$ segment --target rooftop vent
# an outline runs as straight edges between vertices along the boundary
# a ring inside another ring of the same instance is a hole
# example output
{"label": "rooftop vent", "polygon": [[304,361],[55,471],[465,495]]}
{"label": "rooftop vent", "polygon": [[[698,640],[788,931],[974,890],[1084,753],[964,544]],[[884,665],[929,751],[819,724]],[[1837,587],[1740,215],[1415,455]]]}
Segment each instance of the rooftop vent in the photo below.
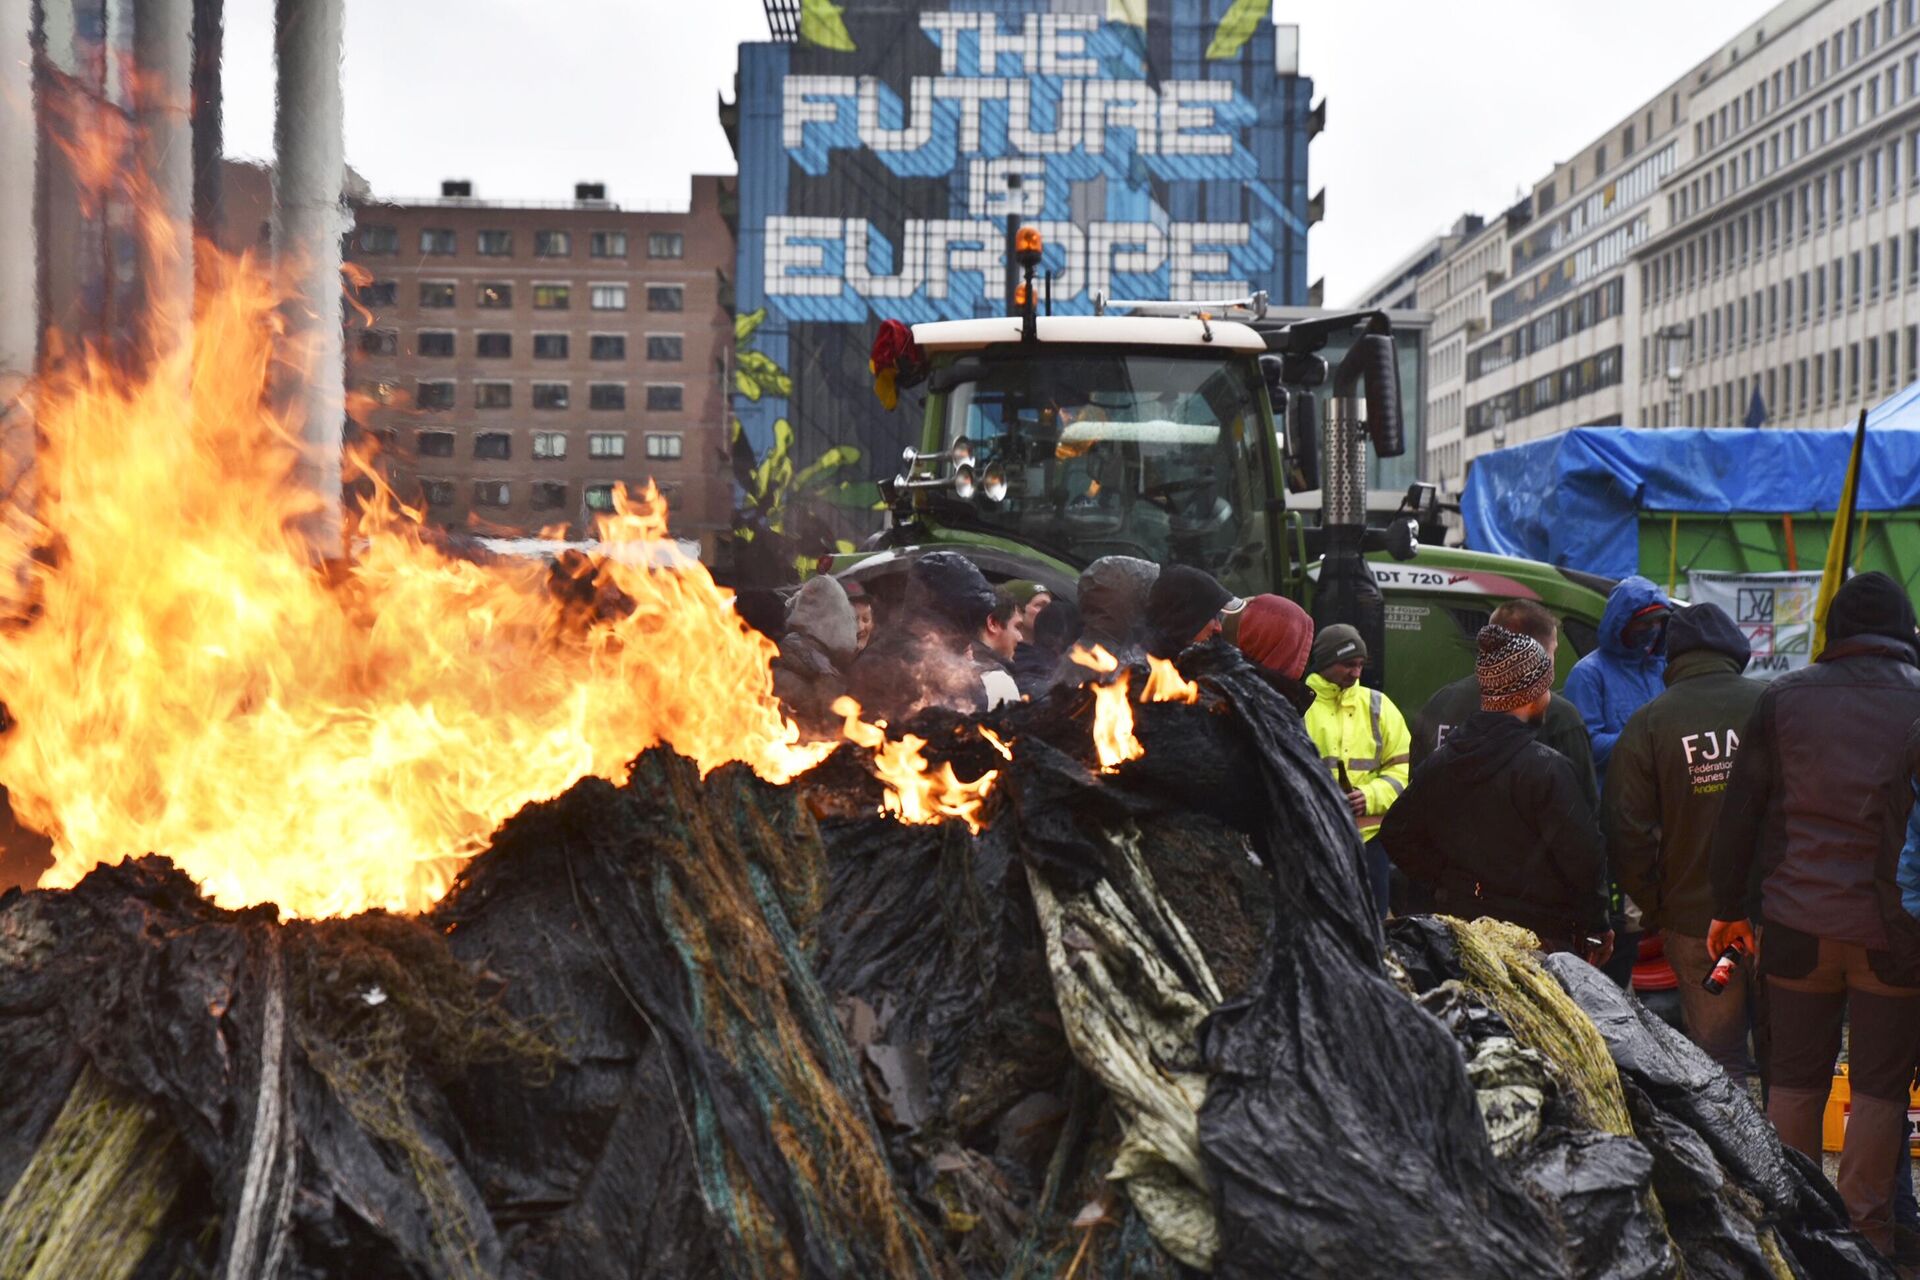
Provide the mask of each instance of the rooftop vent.
{"label": "rooftop vent", "polygon": [[579,201],[602,201],[606,199],[606,188],[604,183],[592,182],[581,182],[575,184],[575,199]]}
{"label": "rooftop vent", "polygon": [[441,185],[442,198],[471,198],[473,193],[471,180],[459,180],[449,179],[443,181]]}

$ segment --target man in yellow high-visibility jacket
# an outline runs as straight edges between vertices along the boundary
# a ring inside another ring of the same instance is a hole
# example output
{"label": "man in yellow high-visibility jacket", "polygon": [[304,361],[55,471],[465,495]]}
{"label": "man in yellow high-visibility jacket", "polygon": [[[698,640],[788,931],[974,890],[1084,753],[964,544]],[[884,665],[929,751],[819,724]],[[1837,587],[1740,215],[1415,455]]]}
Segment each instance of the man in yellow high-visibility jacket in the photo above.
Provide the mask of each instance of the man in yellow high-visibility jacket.
{"label": "man in yellow high-visibility jacket", "polygon": [[1383,692],[1359,684],[1368,658],[1366,644],[1355,627],[1338,623],[1319,632],[1312,647],[1306,684],[1316,697],[1305,716],[1305,726],[1328,769],[1344,789],[1365,845],[1367,874],[1382,916],[1388,910],[1388,859],[1375,841],[1383,816],[1405,790],[1410,768],[1411,736],[1402,714]]}

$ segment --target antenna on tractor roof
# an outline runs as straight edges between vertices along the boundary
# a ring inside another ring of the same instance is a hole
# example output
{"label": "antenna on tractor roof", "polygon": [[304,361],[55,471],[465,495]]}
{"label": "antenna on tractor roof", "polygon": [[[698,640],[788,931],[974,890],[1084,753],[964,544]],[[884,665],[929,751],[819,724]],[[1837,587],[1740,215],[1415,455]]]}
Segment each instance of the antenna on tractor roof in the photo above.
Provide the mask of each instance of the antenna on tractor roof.
{"label": "antenna on tractor roof", "polygon": [[1206,315],[1219,316],[1228,311],[1248,311],[1256,320],[1264,318],[1268,310],[1269,296],[1266,291],[1257,291],[1245,297],[1227,300],[1136,300],[1114,299],[1099,293],[1093,295],[1094,315],[1105,315],[1111,309],[1126,310],[1136,315],[1185,318]]}

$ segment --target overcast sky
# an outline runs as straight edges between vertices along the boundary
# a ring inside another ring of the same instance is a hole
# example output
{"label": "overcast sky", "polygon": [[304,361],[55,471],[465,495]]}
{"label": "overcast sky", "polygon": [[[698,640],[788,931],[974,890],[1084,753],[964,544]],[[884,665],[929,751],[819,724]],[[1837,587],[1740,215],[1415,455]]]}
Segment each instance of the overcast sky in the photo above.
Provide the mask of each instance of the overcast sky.
{"label": "overcast sky", "polygon": [[[1329,129],[1311,145],[1311,185],[1327,188],[1327,219],[1309,235],[1310,271],[1326,278],[1328,302],[1343,303],[1465,210],[1494,214],[1558,161],[1612,125],[1770,7],[1753,0],[1277,0],[1277,18],[1301,26],[1302,68],[1329,103]],[[383,196],[432,194],[443,177],[469,177],[482,197],[562,199],[579,179],[605,181],[611,198],[630,205],[685,201],[689,172],[733,172],[734,161],[714,110],[720,93],[731,98],[736,45],[767,35],[761,0],[346,0],[347,158]],[[271,0],[227,0],[225,129],[229,154],[267,158],[273,133]]]}

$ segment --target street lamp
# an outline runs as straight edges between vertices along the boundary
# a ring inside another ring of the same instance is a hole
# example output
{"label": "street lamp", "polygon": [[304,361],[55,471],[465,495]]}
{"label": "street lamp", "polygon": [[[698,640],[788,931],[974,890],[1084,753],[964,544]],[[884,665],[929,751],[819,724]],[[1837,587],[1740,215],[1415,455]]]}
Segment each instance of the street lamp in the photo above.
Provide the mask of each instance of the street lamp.
{"label": "street lamp", "polygon": [[1654,336],[1665,371],[1668,391],[1668,402],[1665,426],[1675,426],[1680,410],[1684,372],[1692,341],[1691,322],[1667,325],[1659,329]]}

